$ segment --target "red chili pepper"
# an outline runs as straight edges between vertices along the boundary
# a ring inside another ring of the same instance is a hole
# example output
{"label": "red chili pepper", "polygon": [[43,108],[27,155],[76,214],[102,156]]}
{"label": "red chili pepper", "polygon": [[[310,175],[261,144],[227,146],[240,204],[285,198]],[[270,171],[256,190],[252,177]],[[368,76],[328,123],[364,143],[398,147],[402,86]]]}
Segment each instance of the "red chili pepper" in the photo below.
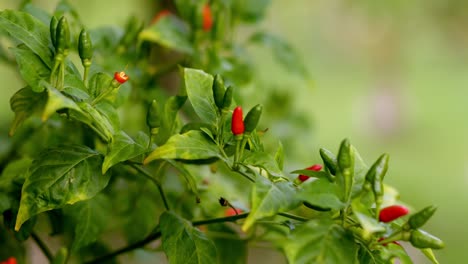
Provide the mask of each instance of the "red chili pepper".
{"label": "red chili pepper", "polygon": [[238,107],[235,108],[232,115],[231,130],[232,132],[235,136],[243,134],[245,129],[244,125],[242,109],[239,105]]}
{"label": "red chili pepper", "polygon": [[0,262],[0,264],[17,264],[17,261],[15,257],[9,257],[7,260]]}
{"label": "red chili pepper", "polygon": [[129,80],[129,76],[125,74],[126,73],[122,71],[120,72],[115,72],[114,77],[114,78],[118,83],[123,84],[127,81]]}
{"label": "red chili pepper", "polygon": [[393,205],[385,208],[384,208],[380,211],[379,218],[380,221],[385,223],[390,222],[398,218],[406,215],[409,213],[409,209],[407,207],[400,205]]}
{"label": "red chili pepper", "polygon": [[210,6],[207,4],[206,3],[203,7],[202,12],[203,23],[202,27],[204,31],[210,31],[213,25],[213,18]]}
{"label": "red chili pepper", "polygon": [[165,9],[163,10],[162,10],[156,14],[150,23],[150,24],[154,24],[156,23],[162,18],[166,16],[171,14],[171,11],[170,11],[166,9]]}
{"label": "red chili pepper", "polygon": [[[322,165],[318,164],[316,164],[311,166],[307,168],[306,169],[306,170],[319,171],[322,169]],[[304,175],[302,175],[302,174],[298,176],[298,179],[302,182],[303,182],[309,179],[311,177]]]}
{"label": "red chili pepper", "polygon": [[229,216],[234,216],[239,214],[243,212],[241,209],[237,209],[237,208],[235,209],[230,207],[226,209],[224,214],[228,217]]}

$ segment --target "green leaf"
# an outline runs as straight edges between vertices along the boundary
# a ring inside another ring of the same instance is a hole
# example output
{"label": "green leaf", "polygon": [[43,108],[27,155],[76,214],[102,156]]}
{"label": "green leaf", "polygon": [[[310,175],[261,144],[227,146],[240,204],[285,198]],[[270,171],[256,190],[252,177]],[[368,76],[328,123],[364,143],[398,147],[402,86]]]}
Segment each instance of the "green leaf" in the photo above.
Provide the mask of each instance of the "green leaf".
{"label": "green leaf", "polygon": [[147,190],[142,192],[132,198],[131,202],[135,205],[130,208],[130,216],[126,225],[125,230],[126,235],[129,243],[134,243],[143,239],[149,235],[154,229],[158,223],[157,218],[162,210],[158,206],[157,199],[159,199],[158,195],[155,195]]}
{"label": "green leaf", "polygon": [[318,207],[323,208],[327,208],[334,209],[338,210],[344,208],[345,204],[341,202],[342,196],[343,195],[340,191],[339,187],[335,183],[331,183],[327,178],[320,178],[316,179],[310,179],[302,184],[302,188],[298,194],[297,197],[302,200],[306,201],[311,204]]}
{"label": "green leaf", "polygon": [[76,252],[80,249],[96,241],[101,233],[106,229],[111,218],[109,213],[112,208],[110,200],[104,195],[97,195],[91,199],[84,201],[78,202],[72,205],[66,206],[64,209],[65,214],[71,217],[74,221],[74,234],[72,246],[72,251]]}
{"label": "green leaf", "polygon": [[347,233],[343,227],[335,224],[329,219],[318,219],[309,221],[295,229],[287,239],[283,243],[283,248],[289,263],[314,263],[318,264],[339,263],[355,263],[357,247],[351,234]]}
{"label": "green leaf", "polygon": [[24,222],[33,216],[45,211],[63,207],[67,204],[73,204],[77,202],[89,199],[93,197],[107,186],[110,176],[109,174],[102,175],[98,172],[102,162],[102,158],[100,154],[86,147],[79,146],[64,147],[46,150],[33,163],[22,189],[21,201],[15,227],[17,231]]}
{"label": "green leaf", "polygon": [[136,142],[129,136],[123,131],[119,131],[114,136],[113,141],[109,144],[109,148],[108,152],[105,156],[104,161],[102,165],[102,174],[106,174],[107,170],[118,163],[134,158],[139,155],[143,154],[146,150],[146,146],[141,145]]}
{"label": "green leaf", "polygon": [[102,116],[108,120],[112,127],[114,131],[119,131],[120,129],[120,118],[118,114],[117,110],[110,102],[106,101],[101,101],[95,105],[95,108]]}
{"label": "green leaf", "polygon": [[42,114],[42,121],[46,121],[50,116],[58,110],[67,108],[68,109],[72,109],[79,112],[82,112],[81,108],[72,100],[64,95],[59,91],[53,87],[46,83],[47,87],[47,91],[48,97],[44,110]]}
{"label": "green leaf", "polygon": [[156,43],[160,45],[183,53],[192,54],[194,51],[190,41],[191,36],[191,32],[189,27],[184,21],[173,15],[168,15],[160,18],[157,22],[153,24],[149,27],[140,32],[138,37],[139,41],[146,41]]}
{"label": "green leaf", "polygon": [[215,104],[212,90],[213,78],[212,76],[202,71],[188,68],[184,68],[184,78],[185,86],[187,93],[189,99],[195,111],[200,118],[206,123],[216,125],[218,112],[217,108]]}
{"label": "green leaf", "polygon": [[280,170],[274,157],[270,156],[268,153],[262,152],[245,152],[245,159],[243,160],[243,164],[250,165],[261,168],[267,171],[270,175],[278,177],[284,177],[284,173]]}
{"label": "green leaf", "polygon": [[357,198],[353,200],[351,204],[353,211],[354,214],[363,228],[364,236],[369,236],[374,233],[378,232],[382,232],[385,231],[385,227],[373,217],[368,207],[364,204],[360,198]]}
{"label": "green leaf", "polygon": [[102,72],[99,72],[93,75],[92,75],[89,81],[88,90],[90,95],[94,97],[96,97],[105,92],[110,88],[112,77],[107,74]]}
{"label": "green leaf", "polygon": [[430,248],[424,248],[426,249],[421,249],[421,252],[434,264],[439,264],[439,263],[433,252],[434,251]]}
{"label": "green leaf", "polygon": [[49,14],[44,10],[31,3],[28,3],[22,7],[21,10],[30,14],[36,18],[40,21],[45,25],[48,26],[50,22],[51,18],[50,14]]}
{"label": "green leaf", "polygon": [[51,48],[52,46],[49,33],[49,27],[44,24],[40,21],[29,14],[22,11],[4,10],[0,12],[0,28],[1,28],[9,33],[11,37],[23,43],[39,56],[46,65],[50,68],[52,65],[53,54]]}
{"label": "green leaf", "polygon": [[300,201],[295,198],[296,194],[296,190],[291,182],[282,181],[274,183],[262,176],[257,175],[255,184],[251,193],[251,210],[242,227],[244,231],[248,230],[259,219],[273,216],[280,212],[290,211],[299,205]]}
{"label": "green leaf", "polygon": [[275,154],[275,160],[279,169],[282,171],[284,167],[284,150],[283,146],[281,142],[279,142],[279,145],[277,150]]}
{"label": "green leaf", "polygon": [[200,160],[212,158],[222,158],[218,146],[211,141],[202,131],[192,130],[184,134],[176,134],[169,139],[166,144],[157,148],[151,153],[146,158],[144,162],[146,164],[157,159],[171,159],[194,160]]}
{"label": "green leaf", "polygon": [[271,0],[258,0],[254,1],[248,0],[237,0],[233,1],[234,9],[233,13],[239,16],[242,20],[246,22],[253,23],[259,21],[264,15],[268,6],[270,5]]}
{"label": "green leaf", "polygon": [[15,113],[15,117],[10,129],[9,134],[10,136],[14,135],[14,134],[17,129],[24,121],[35,113],[40,111],[44,108],[47,98],[46,93],[36,93],[32,91],[30,87],[26,87],[21,89],[13,95],[10,99],[10,104],[11,110]]}
{"label": "green leaf", "polygon": [[20,186],[22,185],[25,179],[28,170],[32,162],[31,158],[21,158],[23,159],[16,160],[9,162],[3,170],[0,179],[0,190],[8,192],[14,191],[15,185]]}
{"label": "green leaf", "polygon": [[248,249],[248,240],[242,238],[240,232],[228,224],[224,223],[220,224],[208,225],[209,235],[212,231],[215,234],[221,234],[218,236],[214,235],[212,239],[216,246],[218,253],[218,263],[229,264],[243,264],[247,263]]}
{"label": "green leaf", "polygon": [[181,218],[172,212],[166,211],[160,216],[160,224],[162,236],[162,246],[171,264],[197,264],[216,263],[217,259],[217,252],[214,243],[210,240],[199,230],[193,227],[189,221]]}
{"label": "green leaf", "polygon": [[158,134],[156,136],[155,141],[158,145],[162,145],[175,133],[177,114],[181,107],[186,103],[187,97],[185,96],[172,96],[165,102],[163,111],[159,111],[159,113],[162,113],[161,127]]}
{"label": "green leaf", "polygon": [[50,75],[50,70],[38,56],[30,49],[26,45],[21,45],[16,48],[12,49],[15,55],[18,66],[19,71],[21,75],[25,81],[31,88],[35,92],[41,92],[45,89],[44,84],[48,79]]}
{"label": "green leaf", "polygon": [[86,102],[80,102],[76,104],[81,108],[82,111],[74,111],[70,113],[73,118],[82,122],[86,124],[92,128],[101,138],[107,142],[111,141],[115,132],[114,127],[107,117],[101,114],[96,108],[96,107]]}
{"label": "green leaf", "polygon": [[283,68],[293,73],[299,74],[302,78],[309,78],[305,65],[300,57],[291,45],[284,40],[279,37],[269,33],[263,32],[256,32],[250,39],[252,42],[260,44],[263,47],[268,47],[272,50],[273,54],[278,62],[283,66]]}
{"label": "green leaf", "polygon": [[361,192],[363,188],[363,186],[365,182],[365,178],[368,168],[368,167],[365,163],[360,155],[356,149],[352,146],[352,150],[354,153],[354,168],[353,187],[351,193],[351,197],[354,198],[358,196]]}

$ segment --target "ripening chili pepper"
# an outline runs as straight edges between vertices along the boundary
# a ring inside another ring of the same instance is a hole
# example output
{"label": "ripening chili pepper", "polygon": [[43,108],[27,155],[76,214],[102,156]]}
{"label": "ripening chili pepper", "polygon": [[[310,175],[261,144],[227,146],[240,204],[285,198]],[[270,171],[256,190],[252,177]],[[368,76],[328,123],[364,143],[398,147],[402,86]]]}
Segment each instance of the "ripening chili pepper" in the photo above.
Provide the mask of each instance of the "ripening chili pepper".
{"label": "ripening chili pepper", "polygon": [[82,29],[79,36],[78,45],[78,50],[82,63],[84,67],[89,67],[91,64],[91,60],[93,56],[93,48],[92,44],[91,39],[88,33],[85,29]]}
{"label": "ripening chili pepper", "polygon": [[330,151],[326,149],[322,148],[320,150],[320,155],[324,163],[324,164],[328,170],[332,175],[336,175],[336,173],[338,169],[338,165],[336,156]]}
{"label": "ripening chili pepper", "polygon": [[115,72],[114,76],[114,80],[121,84],[123,84],[127,81],[129,80],[129,76],[123,71],[119,72]]}
{"label": "ripening chili pepper", "polygon": [[162,10],[156,14],[150,23],[150,24],[154,24],[156,23],[162,18],[171,14],[171,11],[170,11],[166,9]]}
{"label": "ripening chili pepper", "polygon": [[250,133],[256,128],[262,113],[263,107],[261,104],[257,104],[259,105],[254,106],[247,114],[244,120],[245,128],[245,133]]}
{"label": "ripening chili pepper", "polygon": [[406,215],[409,213],[409,209],[406,207],[402,205],[394,205],[383,208],[380,212],[379,215],[379,221],[386,223],[390,222],[396,219]]}
{"label": "ripening chili pepper", "polygon": [[148,109],[146,117],[146,123],[149,128],[153,131],[155,128],[159,128],[161,125],[161,120],[159,112],[159,106],[156,100],[152,100],[151,104]]}
{"label": "ripening chili pepper", "polygon": [[224,215],[228,217],[229,216],[234,216],[239,214],[243,212],[241,209],[239,209],[230,207],[225,210]]}
{"label": "ripening chili pepper", "polygon": [[202,23],[202,27],[205,32],[210,31],[213,25],[213,17],[211,9],[209,5],[210,4],[205,4],[202,9],[202,19],[203,19]]}
{"label": "ripening chili pepper", "polygon": [[[305,169],[307,170],[316,171],[320,171],[322,169],[322,165],[318,164],[316,164],[311,166],[307,168]],[[306,175],[300,174],[298,177],[298,179],[302,182],[303,182],[309,179],[310,177]]]}
{"label": "ripening chili pepper", "polygon": [[350,198],[351,189],[352,189],[354,169],[354,153],[351,147],[351,145],[348,139],[344,139],[341,143],[337,159],[338,168],[342,176],[344,181],[345,195],[346,200]]}
{"label": "ripening chili pepper", "polygon": [[445,247],[445,246],[444,242],[438,238],[420,229],[416,229],[411,231],[410,243],[415,247],[418,248],[422,248],[441,249]]}
{"label": "ripening chili pepper", "polygon": [[410,216],[409,220],[408,221],[408,226],[412,229],[416,229],[421,227],[430,219],[437,209],[437,207],[432,205],[431,205]]}
{"label": "ripening chili pepper", "polygon": [[371,167],[368,171],[365,177],[366,180],[370,185],[374,195],[376,204],[378,210],[383,200],[384,190],[383,180],[388,168],[389,154],[382,154],[377,160]]}
{"label": "ripening chili pepper", "polygon": [[235,108],[232,115],[231,128],[232,133],[236,136],[242,135],[244,133],[245,129],[243,118],[242,108],[239,106]]}
{"label": "ripening chili pepper", "polygon": [[224,94],[223,100],[222,109],[228,109],[230,106],[232,102],[233,94],[233,87],[231,86],[229,86],[226,90]]}
{"label": "ripening chili pepper", "polygon": [[65,16],[62,16],[58,22],[58,24],[56,30],[56,48],[57,54],[65,56],[69,53],[68,52],[70,45],[70,35],[69,26],[67,20]]}
{"label": "ripening chili pepper", "polygon": [[58,22],[57,18],[54,16],[52,16],[50,23],[50,29],[49,27],[50,33],[50,35],[53,46],[56,48],[56,33]]}
{"label": "ripening chili pepper", "polygon": [[225,89],[224,82],[222,78],[218,73],[214,78],[212,87],[213,95],[216,106],[220,109],[224,108],[223,107],[224,96],[226,91]]}

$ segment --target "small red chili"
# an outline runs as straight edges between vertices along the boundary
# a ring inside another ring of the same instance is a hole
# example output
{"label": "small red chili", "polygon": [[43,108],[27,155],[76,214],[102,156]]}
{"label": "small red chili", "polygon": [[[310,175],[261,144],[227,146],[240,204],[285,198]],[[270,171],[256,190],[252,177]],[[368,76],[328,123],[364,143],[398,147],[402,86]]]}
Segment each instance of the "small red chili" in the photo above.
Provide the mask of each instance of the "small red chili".
{"label": "small red chili", "polygon": [[210,6],[207,4],[206,3],[203,7],[202,12],[203,23],[202,27],[204,31],[210,31],[213,25],[213,18]]}
{"label": "small red chili", "polygon": [[156,23],[162,18],[166,16],[171,14],[171,12],[169,10],[165,9],[163,10],[162,10],[156,14],[150,23],[150,24],[154,24]]}
{"label": "small red chili", "polygon": [[17,261],[15,257],[9,257],[7,260],[3,261],[0,262],[0,264],[17,264]]}
{"label": "small red chili", "polygon": [[121,71],[122,72],[115,72],[114,77],[115,80],[121,84],[125,84],[124,83],[129,80],[129,76],[128,75],[127,76],[125,72]]}
{"label": "small red chili", "polygon": [[[311,166],[307,168],[306,169],[306,170],[319,171],[322,169],[322,165],[318,164],[316,164]],[[302,182],[303,182],[309,179],[311,177],[304,175],[302,175],[302,174],[298,176],[298,179]]]}
{"label": "small red chili", "polygon": [[230,207],[226,209],[224,214],[228,217],[229,216],[234,216],[239,214],[243,212],[241,209],[237,209],[237,208],[235,209]]}
{"label": "small red chili", "polygon": [[239,105],[238,107],[235,108],[232,115],[231,128],[232,133],[236,136],[238,135],[242,135],[243,134],[245,129],[244,125],[242,109]]}
{"label": "small red chili", "polygon": [[385,208],[384,208],[380,211],[379,218],[380,221],[385,223],[390,222],[398,218],[406,215],[409,213],[409,209],[407,207],[400,205],[393,205]]}

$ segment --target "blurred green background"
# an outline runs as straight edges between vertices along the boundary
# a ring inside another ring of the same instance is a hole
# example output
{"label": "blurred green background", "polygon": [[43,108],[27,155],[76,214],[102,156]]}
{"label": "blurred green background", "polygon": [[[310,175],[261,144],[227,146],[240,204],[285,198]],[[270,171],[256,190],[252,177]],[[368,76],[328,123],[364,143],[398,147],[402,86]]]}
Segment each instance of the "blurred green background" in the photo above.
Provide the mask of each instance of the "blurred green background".
{"label": "blurred green background", "polygon": [[[468,168],[465,164],[468,159],[468,140],[467,103],[468,97],[468,2],[462,0],[446,1],[442,0],[388,1],[360,0],[309,0],[281,1],[277,0],[272,2],[262,27],[282,36],[294,46],[305,62],[312,77],[310,82],[301,81],[276,65],[270,55],[261,48],[253,49],[260,82],[292,96],[292,104],[286,108],[281,103],[277,107],[280,112],[300,111],[306,118],[287,122],[288,142],[294,142],[294,149],[285,144],[286,152],[296,152],[293,160],[286,158],[286,166],[291,169],[319,162],[318,147],[324,147],[336,151],[342,138],[349,137],[368,164],[372,162],[383,152],[391,154],[391,165],[386,181],[400,190],[401,199],[413,205],[415,211],[433,203],[440,208],[426,228],[446,241],[446,249],[435,252],[441,263],[463,263],[468,256],[465,246],[468,229],[464,222],[468,215],[466,208],[468,193],[464,191],[468,185]],[[128,15],[137,14],[149,21],[154,14],[155,2],[148,0],[77,0],[69,2],[74,4],[88,27],[115,24],[123,25]],[[9,108],[9,97],[22,86],[14,68],[0,63],[0,77],[2,84],[0,95],[0,125],[4,128],[10,125],[13,115]],[[18,0],[1,0],[0,9],[17,7]],[[34,1],[51,12],[57,1]],[[312,124],[310,131],[302,131],[301,121]],[[246,95],[258,95],[261,91],[245,91]],[[416,254],[416,263],[428,263]]]}

